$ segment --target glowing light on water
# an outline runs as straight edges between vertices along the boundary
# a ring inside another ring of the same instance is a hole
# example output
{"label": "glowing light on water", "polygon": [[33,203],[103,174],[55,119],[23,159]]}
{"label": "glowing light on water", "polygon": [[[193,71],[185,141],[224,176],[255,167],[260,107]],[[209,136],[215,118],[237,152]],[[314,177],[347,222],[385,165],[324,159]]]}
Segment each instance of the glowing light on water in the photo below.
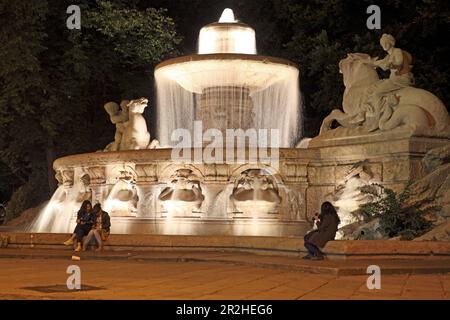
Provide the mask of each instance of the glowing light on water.
{"label": "glowing light on water", "polygon": [[257,54],[255,32],[252,28],[240,25],[234,26],[226,25],[222,26],[218,25],[213,25],[211,26],[207,26],[201,29],[198,44],[198,53],[201,54],[227,53],[250,54]]}
{"label": "glowing light on water", "polygon": [[[202,99],[208,100],[208,94],[202,92],[209,87],[219,87],[219,104],[225,108],[229,102],[230,96],[227,92],[227,88],[234,87],[249,88],[254,113],[253,122],[250,127],[256,129],[280,129],[280,147],[292,147],[298,141],[299,127],[301,120],[300,92],[298,86],[299,71],[291,66],[260,61],[238,60],[218,60],[214,59],[169,65],[158,69],[155,73],[157,92],[157,107],[158,117],[157,130],[158,138],[162,146],[171,146],[175,145],[170,140],[171,134],[175,129],[184,128],[192,132],[194,120],[203,120],[196,115]],[[235,95],[232,100],[236,107],[244,109],[248,104],[248,98],[243,95]]]}
{"label": "glowing light on water", "polygon": [[338,208],[337,212],[341,221],[340,227],[350,224],[359,220],[351,213],[356,211],[359,207],[360,203],[358,200],[358,196],[360,193],[359,188],[364,185],[362,181],[356,177],[352,177],[347,181],[344,189],[342,194],[337,201],[334,202],[334,205]]}
{"label": "glowing light on water", "polygon": [[65,190],[64,186],[59,186],[48,203],[41,211],[36,219],[31,225],[28,231],[35,232],[51,232],[66,233],[70,232],[74,226],[70,223],[74,212],[77,210],[75,198],[72,194],[77,194],[79,189],[74,187],[75,190],[71,190],[72,192]]}
{"label": "glowing light on water", "polygon": [[230,8],[226,8],[222,13],[222,14],[219,20],[219,23],[235,23],[236,21],[234,16],[234,12]]}
{"label": "glowing light on water", "polygon": [[[121,201],[135,198],[129,193],[121,191],[129,191],[130,184],[120,180],[111,190],[110,195],[103,204],[103,208],[111,214],[112,234],[148,233],[197,235],[202,234],[212,234],[224,232],[239,235],[276,235],[278,230],[274,224],[277,219],[257,218],[239,218],[234,215],[230,197],[233,191],[233,184],[228,184],[218,195],[215,190],[204,185],[203,192],[207,199],[212,199],[199,209],[195,209],[193,205],[182,201],[168,201],[164,204],[165,210],[162,209],[163,205],[157,198],[165,186],[158,186],[145,196],[142,188],[136,187],[141,200],[139,217],[134,216],[132,201]],[[34,224],[28,231],[36,232],[71,233],[75,226],[75,215],[81,204],[77,199],[82,188],[81,184],[76,183],[72,188],[58,187],[48,204],[41,212]],[[271,210],[264,201],[248,201],[248,211],[260,212]],[[205,227],[209,222],[214,230]]]}
{"label": "glowing light on water", "polygon": [[[223,129],[224,125],[231,129],[277,129],[281,131],[281,147],[293,147],[299,136],[299,125],[301,118],[300,94],[298,84],[299,70],[289,62],[269,57],[257,56],[255,31],[249,26],[236,22],[232,10],[225,9],[219,22],[202,27],[199,36],[198,54],[179,58],[159,66],[155,71],[155,77],[157,92],[157,104],[158,120],[157,135],[162,146],[169,147],[175,145],[170,140],[171,133],[176,129],[185,128],[192,132],[193,120],[204,120],[214,118],[214,122],[220,122],[219,126],[209,123],[204,126],[205,130],[213,127]],[[204,56],[208,54],[222,54],[214,56]],[[240,119],[238,124],[232,119]]]}
{"label": "glowing light on water", "polygon": [[233,184],[228,184],[224,189],[217,194],[210,209],[212,213],[212,216],[216,218],[227,218],[227,214],[231,209],[230,199],[229,198],[232,193],[234,186]]}
{"label": "glowing light on water", "polygon": [[[370,181],[365,181],[357,176],[355,176],[348,179],[345,183],[344,187],[340,193],[339,197],[333,204],[338,208],[337,212],[341,220],[340,227],[356,222],[360,221],[362,217],[358,212],[361,205],[366,203],[375,201],[377,196],[373,195],[369,193],[363,193],[361,189],[368,186],[372,183],[377,181],[368,180]],[[376,185],[374,191],[379,189]]]}
{"label": "glowing light on water", "polygon": [[49,202],[40,213],[37,219],[31,227],[30,229],[38,232],[51,231],[57,217],[61,212],[62,205],[61,201],[57,200],[59,191],[57,190]]}
{"label": "glowing light on water", "polygon": [[[168,201],[164,201],[164,207],[167,211],[167,217],[171,217],[196,216],[193,212],[194,209],[195,211],[195,204],[193,204],[189,202],[177,200],[166,200]],[[179,190],[174,190],[174,194],[177,191]]]}
{"label": "glowing light on water", "polygon": [[174,130],[180,128],[184,128],[192,132],[195,118],[194,99],[194,95],[175,82],[163,76],[158,72],[155,71],[157,92],[157,110],[158,116],[157,129],[160,143],[162,147],[168,147],[174,144],[170,140],[171,135]]}
{"label": "glowing light on water", "polygon": [[225,9],[218,23],[211,24],[204,27],[200,30],[198,41],[198,54],[230,53],[245,54],[256,54],[256,40],[255,31],[249,26],[236,22],[232,9]]}
{"label": "glowing light on water", "polygon": [[104,209],[112,215],[115,216],[136,216],[136,209],[133,205],[133,201],[137,191],[134,188],[131,182],[120,179],[113,187],[103,205]]}
{"label": "glowing light on water", "polygon": [[262,91],[275,84],[284,80],[293,81],[297,85],[298,71],[295,67],[285,64],[273,62],[265,60],[257,60],[235,57],[237,58],[224,59],[216,58],[181,61],[180,62],[164,66],[154,71],[157,78],[157,88],[160,89],[158,85],[158,78],[164,78],[177,83],[184,89],[190,92],[198,94],[202,94],[204,90],[213,87],[241,87],[248,88],[251,93]]}

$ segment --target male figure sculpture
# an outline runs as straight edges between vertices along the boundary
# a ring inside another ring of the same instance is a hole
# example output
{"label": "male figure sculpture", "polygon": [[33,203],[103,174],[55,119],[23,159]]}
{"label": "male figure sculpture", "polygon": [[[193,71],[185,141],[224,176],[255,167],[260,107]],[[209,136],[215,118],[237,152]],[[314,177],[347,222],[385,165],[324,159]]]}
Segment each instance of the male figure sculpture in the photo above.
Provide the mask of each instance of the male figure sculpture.
{"label": "male figure sculpture", "polygon": [[147,129],[145,118],[143,117],[143,113],[148,104],[148,100],[145,97],[140,99],[132,100],[131,101],[127,100],[122,101],[120,106],[114,102],[107,103],[104,107],[110,117],[111,122],[116,125],[116,129],[114,142],[110,143],[105,149],[104,151],[138,150],[143,149],[153,149],[159,147],[159,143],[156,139],[150,142],[150,135]]}
{"label": "male figure sculpture", "polygon": [[135,100],[131,100],[127,105],[128,109],[128,122],[125,127],[120,145],[120,150],[134,150],[145,149],[149,146],[150,140],[150,135],[147,130],[147,127],[145,119],[142,115],[144,111],[148,104],[148,100],[145,98]]}
{"label": "male figure sculpture", "polygon": [[109,102],[104,105],[104,107],[109,116],[112,123],[115,124],[116,128],[114,139],[115,140],[106,146],[105,151],[119,151],[123,133],[125,129],[127,123],[129,119],[128,112],[128,106],[129,100],[123,100],[120,105],[120,108],[117,103],[113,102]]}

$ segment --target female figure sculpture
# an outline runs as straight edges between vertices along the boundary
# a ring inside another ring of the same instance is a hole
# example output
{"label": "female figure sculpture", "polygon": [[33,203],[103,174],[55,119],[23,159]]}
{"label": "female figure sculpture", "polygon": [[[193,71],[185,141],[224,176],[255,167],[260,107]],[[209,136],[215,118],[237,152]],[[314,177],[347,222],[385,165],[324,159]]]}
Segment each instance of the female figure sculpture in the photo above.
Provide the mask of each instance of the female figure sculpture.
{"label": "female figure sculpture", "polygon": [[381,47],[388,53],[384,59],[380,60],[375,59],[372,64],[373,67],[378,67],[385,71],[390,70],[390,75],[388,79],[383,79],[377,82],[373,87],[371,91],[373,90],[369,97],[368,102],[373,108],[374,112],[379,113],[383,107],[383,103],[387,103],[389,106],[393,106],[397,105],[399,101],[394,92],[399,89],[413,85],[414,81],[412,71],[412,56],[407,52],[401,49],[395,47],[395,38],[389,34],[383,34],[380,40]]}

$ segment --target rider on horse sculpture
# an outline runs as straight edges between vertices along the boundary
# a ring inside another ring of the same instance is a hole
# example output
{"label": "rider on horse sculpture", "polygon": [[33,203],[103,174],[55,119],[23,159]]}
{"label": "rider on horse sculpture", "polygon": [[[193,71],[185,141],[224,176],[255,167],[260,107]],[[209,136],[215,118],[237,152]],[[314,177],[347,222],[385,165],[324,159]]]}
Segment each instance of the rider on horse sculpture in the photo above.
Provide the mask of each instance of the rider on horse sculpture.
{"label": "rider on horse sculpture", "polygon": [[[393,36],[384,33],[380,40],[380,44],[388,54],[384,59],[372,58],[367,54],[359,53],[352,53],[340,61],[339,68],[343,76],[345,88],[341,107],[336,108],[323,120],[319,136],[313,139],[313,142],[322,139],[368,135],[374,133],[395,132],[403,135],[450,138],[450,118],[445,106],[441,100],[430,92],[422,89],[413,87],[414,79],[412,72],[412,56],[407,52],[395,47],[395,40]],[[375,68],[391,71],[388,79],[380,79]],[[338,123],[337,127],[333,129],[333,121]]]}
{"label": "rider on horse sculpture", "polygon": [[367,103],[373,108],[373,111],[381,111],[385,102],[390,106],[394,106],[398,104],[399,100],[395,95],[395,91],[414,84],[414,78],[412,72],[412,56],[407,52],[401,49],[395,47],[395,38],[391,35],[387,34],[383,34],[380,40],[381,47],[389,54],[384,59],[380,60],[376,58],[373,62],[372,66],[381,68],[383,71],[390,70],[390,78],[381,80],[375,84],[371,90]]}

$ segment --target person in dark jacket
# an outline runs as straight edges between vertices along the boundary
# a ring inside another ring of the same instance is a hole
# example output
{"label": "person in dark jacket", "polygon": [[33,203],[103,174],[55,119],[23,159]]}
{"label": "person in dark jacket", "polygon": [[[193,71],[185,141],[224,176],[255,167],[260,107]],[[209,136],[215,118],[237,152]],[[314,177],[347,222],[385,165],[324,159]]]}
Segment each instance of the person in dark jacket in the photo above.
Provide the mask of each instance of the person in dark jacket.
{"label": "person in dark jacket", "polygon": [[93,213],[95,216],[95,222],[92,228],[88,234],[85,238],[83,242],[83,251],[87,250],[87,247],[91,241],[94,237],[98,245],[97,251],[103,251],[103,242],[106,241],[108,236],[109,236],[111,223],[110,222],[110,217],[107,212],[102,210],[101,205],[98,203],[93,206]]}
{"label": "person in dark jacket", "polygon": [[324,247],[328,241],[334,240],[338,227],[340,220],[334,207],[330,202],[324,202],[321,206],[321,211],[318,217],[319,221],[317,223],[318,228],[317,229],[306,234],[304,238],[304,247],[308,250],[308,254],[302,259],[320,260],[324,260],[324,253],[319,249]]}
{"label": "person in dark jacket", "polygon": [[68,240],[63,243],[66,245],[73,245],[75,239],[77,245],[75,251],[82,251],[82,241],[84,236],[88,234],[92,227],[95,221],[95,215],[92,214],[92,203],[88,200],[84,200],[77,214],[77,221],[76,219],[77,224],[72,235]]}

